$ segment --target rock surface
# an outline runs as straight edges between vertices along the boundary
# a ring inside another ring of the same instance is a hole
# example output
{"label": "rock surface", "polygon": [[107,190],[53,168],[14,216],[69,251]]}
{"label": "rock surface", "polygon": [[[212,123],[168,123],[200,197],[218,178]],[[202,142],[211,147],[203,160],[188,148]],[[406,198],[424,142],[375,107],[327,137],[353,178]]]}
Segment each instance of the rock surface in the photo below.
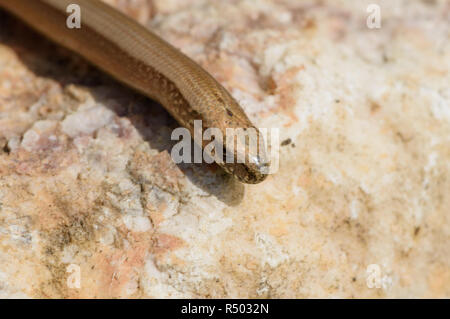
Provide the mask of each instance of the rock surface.
{"label": "rock surface", "polygon": [[[119,85],[77,57],[43,39],[6,14],[0,12],[0,297],[160,297],[238,297],[249,298],[350,297],[450,297],[450,1],[349,1],[245,0],[221,1],[192,0],[107,1],[148,26],[210,71],[239,101],[257,127],[280,128],[280,169],[260,185],[241,185],[214,165],[176,165],[170,159],[170,133],[177,125],[160,106]],[[366,27],[368,4],[380,3],[382,22],[380,30]],[[70,284],[74,270],[80,269],[80,288]]]}

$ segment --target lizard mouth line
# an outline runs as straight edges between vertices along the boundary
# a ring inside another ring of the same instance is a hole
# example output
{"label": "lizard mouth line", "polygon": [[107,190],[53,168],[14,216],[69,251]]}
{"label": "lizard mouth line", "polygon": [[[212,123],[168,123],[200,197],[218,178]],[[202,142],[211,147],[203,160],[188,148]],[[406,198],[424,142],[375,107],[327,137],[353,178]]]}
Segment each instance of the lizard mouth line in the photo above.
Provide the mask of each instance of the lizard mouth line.
{"label": "lizard mouth line", "polygon": [[[274,174],[278,169],[279,147],[279,128],[274,128],[268,129],[264,128],[260,129],[252,128],[225,128],[226,135],[224,136],[221,129],[217,128],[207,128],[202,130],[202,120],[194,120],[194,136],[192,136],[191,131],[182,127],[177,128],[172,131],[171,139],[178,142],[172,147],[171,156],[175,163],[211,163],[215,162],[220,165],[233,164],[244,164],[249,166],[262,174]],[[271,143],[270,147],[267,148],[266,141]],[[270,153],[265,152],[270,149]]]}

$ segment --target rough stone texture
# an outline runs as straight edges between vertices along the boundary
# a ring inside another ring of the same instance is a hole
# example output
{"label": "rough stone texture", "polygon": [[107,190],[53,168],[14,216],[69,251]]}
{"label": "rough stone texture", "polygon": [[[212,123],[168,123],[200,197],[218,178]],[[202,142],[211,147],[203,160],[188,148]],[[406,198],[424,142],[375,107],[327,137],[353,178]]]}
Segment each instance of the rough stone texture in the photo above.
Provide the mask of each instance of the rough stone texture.
{"label": "rough stone texture", "polygon": [[[170,158],[170,133],[177,125],[160,106],[124,88],[71,54],[45,41],[5,14],[0,14],[0,297],[417,297],[450,297],[450,1],[347,1],[249,0],[215,1],[192,0],[118,1],[108,1],[149,26],[209,70],[236,97],[257,127],[279,127],[281,138],[280,170],[261,184],[253,186],[239,184],[214,165],[174,165]],[[367,5],[374,2],[381,4],[382,28],[376,31],[366,28]],[[380,289],[367,288],[367,266],[378,264],[383,284]],[[66,283],[70,263],[81,266],[81,289],[69,288]]]}

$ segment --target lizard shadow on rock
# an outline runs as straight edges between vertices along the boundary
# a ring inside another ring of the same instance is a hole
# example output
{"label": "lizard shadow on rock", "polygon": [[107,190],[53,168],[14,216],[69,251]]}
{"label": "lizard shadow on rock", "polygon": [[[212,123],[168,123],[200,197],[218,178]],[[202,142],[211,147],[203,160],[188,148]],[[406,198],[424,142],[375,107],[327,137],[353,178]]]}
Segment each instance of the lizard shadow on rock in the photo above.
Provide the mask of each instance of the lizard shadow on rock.
{"label": "lizard shadow on rock", "polygon": [[[0,44],[6,45],[15,51],[22,63],[37,76],[50,78],[58,82],[64,87],[71,84],[82,86],[89,89],[96,100],[112,110],[120,117],[127,117],[138,131],[144,140],[148,142],[151,148],[170,154],[172,148],[178,141],[171,141],[171,133],[174,128],[179,127],[177,123],[160,104],[140,94],[133,91],[91,65],[76,54],[51,42],[41,35],[32,30],[19,20],[0,10]],[[177,164],[179,168],[192,183],[208,194],[212,195],[229,206],[236,206],[241,202],[244,195],[245,187],[216,164],[194,164],[183,163]]]}

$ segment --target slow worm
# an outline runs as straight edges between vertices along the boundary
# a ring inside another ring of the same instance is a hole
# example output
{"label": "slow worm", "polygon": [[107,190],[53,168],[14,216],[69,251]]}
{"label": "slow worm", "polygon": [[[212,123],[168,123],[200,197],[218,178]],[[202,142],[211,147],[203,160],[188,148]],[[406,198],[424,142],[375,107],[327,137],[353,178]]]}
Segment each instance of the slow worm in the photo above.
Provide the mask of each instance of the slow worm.
{"label": "slow worm", "polygon": [[[215,159],[226,171],[245,183],[258,183],[265,179],[268,162],[261,133],[253,125],[237,102],[211,75],[191,59],[150,31],[133,20],[99,0],[0,0],[0,6],[18,17],[33,28],[57,43],[66,47],[79,54],[94,65],[123,83],[145,95],[161,103],[174,118],[194,135],[194,120],[201,120],[204,128],[218,128],[225,138],[227,128],[255,129],[258,148],[250,147],[250,138],[237,138],[234,150],[224,137],[222,152],[232,152],[235,158],[248,155],[243,163],[235,160],[230,163]],[[71,4],[78,4],[81,9],[81,29],[71,29],[66,26],[67,8]],[[207,141],[202,141],[202,147],[206,147]]]}

